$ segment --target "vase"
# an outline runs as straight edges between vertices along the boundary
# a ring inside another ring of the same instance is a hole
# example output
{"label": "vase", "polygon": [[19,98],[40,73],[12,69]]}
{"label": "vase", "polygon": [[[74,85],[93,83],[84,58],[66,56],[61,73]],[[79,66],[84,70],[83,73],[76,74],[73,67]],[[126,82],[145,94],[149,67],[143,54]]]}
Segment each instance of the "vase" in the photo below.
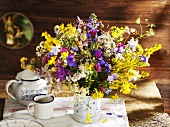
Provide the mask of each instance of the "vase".
{"label": "vase", "polygon": [[101,99],[94,99],[90,96],[83,96],[83,98],[80,94],[80,96],[76,95],[74,97],[74,111],[73,118],[77,121],[83,123],[94,123],[98,121],[100,116],[101,103]]}

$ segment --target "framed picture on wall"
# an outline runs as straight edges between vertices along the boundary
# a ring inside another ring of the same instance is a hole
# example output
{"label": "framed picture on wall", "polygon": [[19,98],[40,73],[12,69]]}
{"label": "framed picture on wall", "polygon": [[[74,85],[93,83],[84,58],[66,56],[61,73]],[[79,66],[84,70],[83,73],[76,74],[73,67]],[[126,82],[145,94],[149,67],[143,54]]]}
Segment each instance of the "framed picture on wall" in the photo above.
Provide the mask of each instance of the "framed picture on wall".
{"label": "framed picture on wall", "polygon": [[33,37],[33,32],[34,32],[32,23],[31,22],[24,14],[16,12],[10,12],[3,15],[0,20],[0,43],[5,47],[11,49],[19,49],[24,47],[28,45],[31,41]]}

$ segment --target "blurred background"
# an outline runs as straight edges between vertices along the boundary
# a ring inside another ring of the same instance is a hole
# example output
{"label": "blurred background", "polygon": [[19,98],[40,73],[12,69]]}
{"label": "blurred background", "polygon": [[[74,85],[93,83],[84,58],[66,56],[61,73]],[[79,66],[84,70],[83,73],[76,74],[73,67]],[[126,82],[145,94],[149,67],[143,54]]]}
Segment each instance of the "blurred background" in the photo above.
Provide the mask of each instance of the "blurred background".
{"label": "blurred background", "polygon": [[64,23],[65,24],[76,21],[78,15],[82,20],[86,21],[91,13],[95,13],[98,17],[98,19],[102,21],[106,28],[107,25],[112,26],[112,25],[119,26],[139,27],[135,22],[136,18],[141,18],[142,24],[146,25],[145,19],[149,19],[149,22],[156,25],[155,32],[156,35],[146,39],[142,39],[140,42],[141,45],[146,48],[152,46],[156,43],[162,44],[163,48],[159,51],[152,55],[150,61],[149,60],[150,66],[149,68],[143,68],[143,70],[150,72],[150,79],[154,79],[158,84],[166,84],[170,85],[170,0],[39,0],[0,0],[0,16],[10,12],[17,12],[21,13],[27,17],[31,22],[33,26],[33,36],[29,44],[23,48],[15,49],[11,49],[0,45],[0,80],[7,80],[15,78],[17,73],[22,70],[20,66],[20,58],[24,56],[30,58],[35,57],[35,50],[37,45],[45,39],[40,34],[45,31],[55,36],[54,31],[54,26],[58,24]]}

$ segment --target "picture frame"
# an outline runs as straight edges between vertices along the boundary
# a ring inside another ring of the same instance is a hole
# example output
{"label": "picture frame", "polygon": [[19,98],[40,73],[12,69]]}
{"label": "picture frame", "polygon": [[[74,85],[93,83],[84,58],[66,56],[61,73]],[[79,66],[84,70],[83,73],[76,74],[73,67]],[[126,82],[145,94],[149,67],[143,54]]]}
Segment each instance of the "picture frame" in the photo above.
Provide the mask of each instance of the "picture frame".
{"label": "picture frame", "polygon": [[17,12],[9,12],[5,14],[0,18],[0,43],[5,47],[11,49],[20,49],[26,47],[31,41],[33,37],[34,31],[32,23],[24,14]]}

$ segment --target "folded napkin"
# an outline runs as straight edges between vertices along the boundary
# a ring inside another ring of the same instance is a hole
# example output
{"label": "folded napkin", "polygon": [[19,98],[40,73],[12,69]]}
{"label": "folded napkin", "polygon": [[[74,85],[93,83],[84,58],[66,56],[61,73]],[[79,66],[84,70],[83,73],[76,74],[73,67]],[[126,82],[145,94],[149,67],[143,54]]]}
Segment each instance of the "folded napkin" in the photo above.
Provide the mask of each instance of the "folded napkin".
{"label": "folded napkin", "polygon": [[[101,114],[99,119],[96,123],[90,124],[83,124],[76,121],[72,118],[72,114],[74,113],[73,106],[73,97],[57,97],[59,98],[55,98],[54,105],[54,117],[50,119],[46,120],[43,120],[37,119],[33,116],[30,115],[27,110],[26,107],[22,106],[16,102],[12,102],[8,99],[7,98],[5,102],[4,115],[3,113],[4,118],[22,118],[34,120],[38,121],[46,127],[129,127],[128,119],[127,117],[125,105],[124,100],[116,100],[112,102],[109,101],[111,100],[107,98],[103,98],[102,100],[101,109]],[[34,111],[34,109],[31,110]]]}

